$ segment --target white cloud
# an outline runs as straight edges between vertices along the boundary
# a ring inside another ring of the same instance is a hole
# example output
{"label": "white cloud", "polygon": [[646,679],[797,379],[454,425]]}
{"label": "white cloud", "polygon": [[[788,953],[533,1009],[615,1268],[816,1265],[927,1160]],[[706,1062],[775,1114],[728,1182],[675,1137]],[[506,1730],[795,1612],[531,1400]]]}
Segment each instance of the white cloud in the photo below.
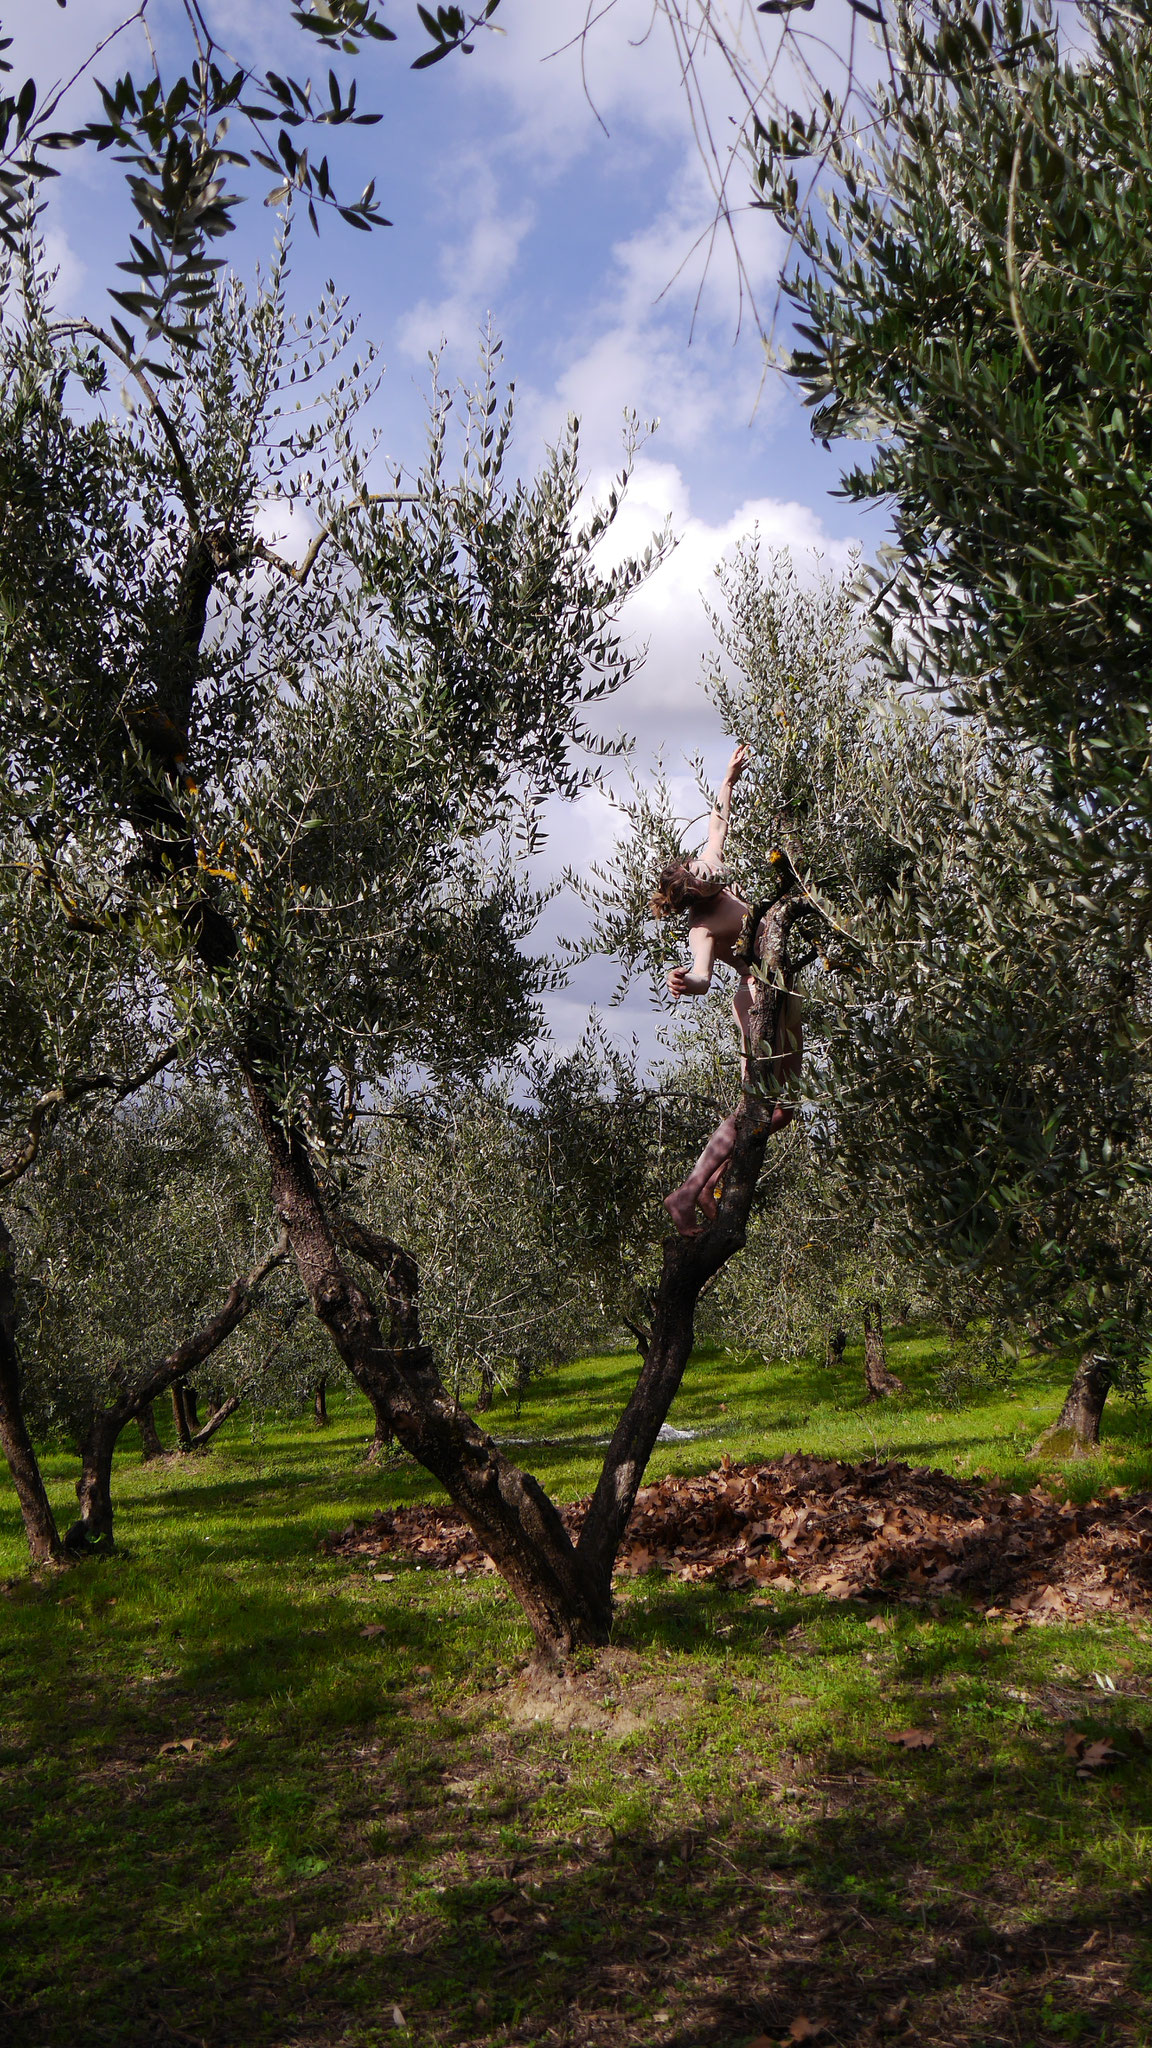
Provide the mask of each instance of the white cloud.
{"label": "white cloud", "polygon": [[[692,748],[718,742],[718,724],[699,686],[703,659],[710,651],[712,640],[706,607],[717,596],[714,574],[718,562],[755,529],[764,553],[790,548],[801,576],[845,567],[853,544],[828,537],[818,513],[802,503],[765,496],[748,498],[719,523],[692,515],[688,488],[679,467],[640,456],[615,525],[601,545],[605,562],[640,553],[664,522],[670,520],[677,544],[644,586],[629,600],[623,619],[630,641],[649,644],[646,663],[618,698],[611,700],[613,725],[632,722],[649,734],[675,720],[678,744]],[[609,479],[602,475],[590,485],[589,498],[602,497]]]}
{"label": "white cloud", "polygon": [[56,273],[51,292],[52,308],[58,316],[76,312],[80,301],[81,290],[87,275],[87,267],[77,254],[63,228],[52,222],[44,230],[44,246],[47,269],[50,275]]}
{"label": "white cloud", "polygon": [[512,212],[500,211],[496,181],[489,167],[477,161],[465,167],[471,222],[466,235],[441,245],[437,265],[449,289],[440,299],[424,298],[408,311],[397,326],[397,341],[402,352],[420,361],[443,340],[451,349],[473,350],[478,332],[513,272],[523,239],[533,225],[533,209],[524,205]]}
{"label": "white cloud", "polygon": [[480,81],[505,101],[507,139],[530,154],[541,167],[554,170],[573,161],[589,148],[605,146],[605,127],[614,139],[618,126],[662,136],[683,130],[684,106],[675,53],[650,0],[618,0],[590,9],[585,0],[503,0],[499,19],[506,32],[500,37],[480,37],[470,67],[477,74],[462,81],[470,90]]}

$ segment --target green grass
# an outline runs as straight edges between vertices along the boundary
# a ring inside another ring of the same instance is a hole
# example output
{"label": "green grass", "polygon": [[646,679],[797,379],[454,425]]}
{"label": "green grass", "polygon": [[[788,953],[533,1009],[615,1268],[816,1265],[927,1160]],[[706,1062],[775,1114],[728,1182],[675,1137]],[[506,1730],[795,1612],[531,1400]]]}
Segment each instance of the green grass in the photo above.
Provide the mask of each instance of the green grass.
{"label": "green grass", "polygon": [[[397,1564],[391,1581],[317,1550],[318,1536],[382,1505],[436,1491],[409,1463],[366,1471],[367,1411],[338,1398],[328,1432],[296,1420],[233,1429],[207,1456],[143,1468],[131,1443],[116,1467],[119,1553],[107,1560],[31,1576],[10,1491],[0,1494],[0,1763],[3,1779],[0,2041],[15,2048],[157,2048],[164,2043],[359,2048],[405,2039],[435,2048],[516,2042],[736,2048],[807,2018],[833,2043],[1152,2042],[1152,1949],[1147,1920],[1152,1723],[1152,1641],[1145,1626],[1110,1621],[1009,1632],[954,1601],[937,1611],[784,1594],[771,1600],[649,1576],[621,1586],[615,1644],[547,1698],[524,1688],[527,1630],[497,1579],[458,1579]],[[883,1410],[864,1406],[856,1353],[836,1372],[701,1354],[670,1420],[701,1435],[657,1450],[653,1470],[690,1472],[794,1449],[1003,1473],[1017,1487],[1036,1483],[1025,1449],[1058,1408],[1063,1386],[1042,1374],[959,1412],[940,1408],[930,1375],[939,1340],[913,1328],[895,1336],[889,1356],[909,1391]],[[498,1402],[489,1423],[561,1497],[585,1491],[635,1365],[624,1357],[581,1361],[521,1406]],[[1152,1451],[1142,1419],[1117,1407],[1100,1457],[1067,1469],[1074,1491],[1152,1482]],[[1113,1737],[1131,1759],[1098,1779],[1078,1779],[1061,1738],[1066,1725]],[[911,1724],[933,1729],[936,1747],[909,1754],[883,1738]],[[66,1518],[73,1461],[45,1460],[57,1510]]]}

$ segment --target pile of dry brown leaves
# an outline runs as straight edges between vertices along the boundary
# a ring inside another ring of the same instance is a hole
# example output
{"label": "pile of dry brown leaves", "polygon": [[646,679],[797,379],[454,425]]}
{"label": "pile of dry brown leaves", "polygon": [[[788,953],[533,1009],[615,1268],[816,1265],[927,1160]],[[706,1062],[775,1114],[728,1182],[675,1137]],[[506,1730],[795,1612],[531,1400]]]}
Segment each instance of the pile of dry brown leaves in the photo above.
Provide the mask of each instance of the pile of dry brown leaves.
{"label": "pile of dry brown leaves", "polygon": [[[1038,1622],[1101,1609],[1141,1613],[1152,1611],[1152,1494],[1128,1494],[1120,1487],[1086,1504],[1060,1503],[1040,1485],[1020,1496],[997,1484],[960,1481],[939,1470],[873,1461],[853,1465],[797,1454],[754,1466],[735,1467],[726,1456],[719,1468],[699,1477],[668,1476],[640,1491],[616,1567],[626,1575],[660,1570],[690,1581],[718,1581],[730,1587],[820,1592],[834,1598],[886,1595],[919,1602],[949,1593]],[[494,1569],[465,1520],[450,1506],[416,1504],[385,1511],[324,1540],[322,1549],[367,1560],[395,1557],[463,1575]],[[587,1502],[561,1509],[570,1534],[576,1538]]]}

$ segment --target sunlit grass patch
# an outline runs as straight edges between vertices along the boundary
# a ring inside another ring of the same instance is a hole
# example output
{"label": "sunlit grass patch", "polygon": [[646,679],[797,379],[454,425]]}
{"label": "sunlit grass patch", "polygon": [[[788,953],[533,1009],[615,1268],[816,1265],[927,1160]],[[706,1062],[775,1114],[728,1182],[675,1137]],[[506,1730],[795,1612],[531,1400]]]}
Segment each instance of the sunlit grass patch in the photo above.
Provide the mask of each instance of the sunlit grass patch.
{"label": "sunlit grass patch", "polygon": [[[1152,2029],[1152,1969],[1142,1904],[1149,1862],[1152,1647],[1145,1629],[1120,1620],[1018,1629],[947,1598],[930,1608],[784,1592],[756,1596],[651,1573],[620,1584],[615,1644],[543,1698],[524,1675],[528,1632],[503,1585],[390,1563],[388,1578],[318,1551],[322,1534],[436,1488],[406,1459],[367,1470],[368,1411],[341,1396],[328,1432],[287,1418],[233,1431],[206,1457],[144,1467],[131,1445],[117,1467],[119,1554],[59,1573],[29,1576],[9,1512],[0,1625],[0,1719],[5,1807],[4,2026],[27,2048],[152,2048],[172,2025],[194,2041],[373,2048],[404,2037],[439,2048],[556,2042],[733,2048],[812,2016],[833,2040],[959,2042],[1145,2041]],[[654,1470],[687,1473],[798,1450],[849,1459],[888,1455],[1035,1484],[1023,1453],[1063,1397],[1056,1377],[952,1411],[933,1401],[933,1333],[894,1332],[890,1356],[908,1391],[885,1408],[868,1408],[852,1353],[840,1369],[702,1354],[671,1416],[700,1436],[659,1447]],[[488,1421],[560,1495],[585,1493],[636,1362],[625,1354],[576,1364],[521,1404],[501,1397]],[[1082,1474],[1107,1485],[1148,1474],[1138,1418],[1108,1409],[1104,1455]],[[1079,1777],[1066,1731],[1111,1741],[1119,1760]],[[70,1463],[48,1460],[57,1505],[65,1507]],[[888,1740],[912,1728],[933,1739],[911,1750]]]}

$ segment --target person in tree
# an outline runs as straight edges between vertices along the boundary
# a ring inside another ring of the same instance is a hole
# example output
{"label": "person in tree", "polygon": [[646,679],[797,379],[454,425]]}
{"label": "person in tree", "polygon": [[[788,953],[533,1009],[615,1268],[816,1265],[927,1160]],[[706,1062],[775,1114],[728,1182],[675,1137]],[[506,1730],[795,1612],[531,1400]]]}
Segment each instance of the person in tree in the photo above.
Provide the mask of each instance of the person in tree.
{"label": "person in tree", "polygon": [[[717,960],[729,966],[739,976],[732,1006],[740,1036],[744,1083],[749,1081],[748,1030],[753,1001],[748,981],[759,960],[764,918],[771,902],[749,903],[723,871],[723,855],[728,833],[733,790],[748,762],[747,748],[737,745],[730,759],[710,823],[707,841],[699,857],[673,860],[660,872],[650,906],[654,917],[687,912],[692,968],[674,967],[666,976],[673,999],[704,994],[709,989]],[[704,1226],[695,1220],[698,1209],[709,1224],[715,1218],[723,1174],[735,1144],[736,1110],[716,1128],[687,1179],[663,1199],[680,1235],[696,1236]],[[783,1004],[778,1045],[769,1063],[775,1101],[769,1127],[773,1133],[790,1123],[795,1107],[782,1096],[787,1083],[801,1071],[802,1040],[799,998],[790,993]]]}

